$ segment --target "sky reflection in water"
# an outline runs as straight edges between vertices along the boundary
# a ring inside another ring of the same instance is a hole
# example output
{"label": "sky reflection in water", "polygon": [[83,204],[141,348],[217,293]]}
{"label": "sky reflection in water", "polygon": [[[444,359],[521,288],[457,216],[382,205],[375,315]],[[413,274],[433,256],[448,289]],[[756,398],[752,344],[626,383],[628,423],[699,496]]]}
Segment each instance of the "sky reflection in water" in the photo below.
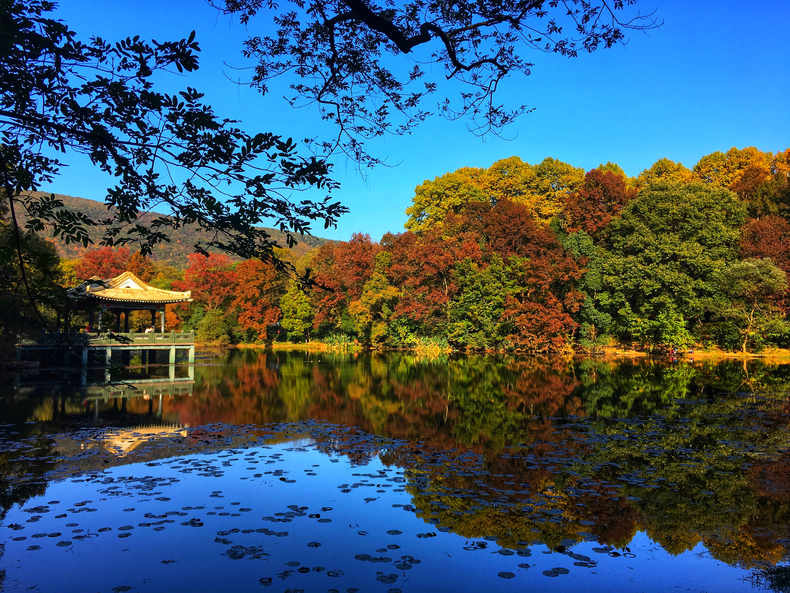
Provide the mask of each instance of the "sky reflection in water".
{"label": "sky reflection in water", "polygon": [[[0,488],[2,499],[0,582],[5,590],[72,591],[570,591],[664,591],[675,588],[700,591],[782,590],[782,563],[787,555],[790,490],[786,398],[790,368],[727,364],[708,367],[589,363],[549,368],[519,361],[484,358],[427,361],[400,354],[360,358],[242,353],[197,368],[191,395],[167,395],[167,388],[138,383],[138,397],[94,402],[90,393],[41,396],[24,387],[2,400],[2,417],[13,421],[0,429]],[[160,415],[156,389],[165,391]]]}

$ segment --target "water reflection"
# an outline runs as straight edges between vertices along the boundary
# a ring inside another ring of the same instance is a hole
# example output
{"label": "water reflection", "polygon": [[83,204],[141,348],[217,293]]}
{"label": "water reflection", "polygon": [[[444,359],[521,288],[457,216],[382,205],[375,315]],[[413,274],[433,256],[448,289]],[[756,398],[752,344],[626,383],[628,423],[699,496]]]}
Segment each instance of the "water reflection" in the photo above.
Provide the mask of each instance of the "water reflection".
{"label": "water reflection", "polygon": [[[230,474],[254,481],[273,477],[277,489],[336,472],[328,461],[343,459],[348,472],[317,487],[311,509],[328,493],[355,496],[361,506],[387,500],[402,514],[411,516],[424,555],[394,554],[386,546],[354,554],[356,563],[398,565],[413,570],[431,547],[448,547],[444,532],[463,538],[463,552],[496,551],[502,557],[521,561],[500,566],[501,581],[520,580],[519,565],[541,566],[539,574],[548,579],[602,567],[602,557],[633,562],[637,550],[643,559],[657,542],[666,558],[692,553],[753,572],[754,585],[781,591],[790,535],[790,436],[787,429],[790,367],[734,363],[670,366],[642,361],[619,364],[590,361],[545,366],[529,361],[480,357],[427,360],[404,354],[359,357],[241,352],[206,361],[195,368],[194,381],[170,368],[156,370],[157,377],[132,377],[71,392],[66,388],[48,395],[24,387],[2,398],[0,415],[11,422],[0,429],[0,485],[2,513],[42,493],[53,480],[88,475],[88,482],[108,479],[104,470],[129,464],[181,459],[190,470],[196,453],[232,451],[243,468],[215,457],[203,459],[198,472],[224,490]],[[296,474],[287,449],[265,460],[264,446],[296,439],[323,454]],[[263,558],[271,552],[225,535],[216,536],[229,542],[224,554]],[[550,566],[539,559],[525,560],[538,545],[566,560],[562,566]],[[151,487],[163,491],[175,474],[161,471]],[[307,520],[310,512],[284,508],[285,518]],[[354,522],[354,504],[343,519]],[[277,469],[260,472],[260,462]],[[729,579],[721,591],[736,587]],[[192,518],[206,522],[205,513]]]}

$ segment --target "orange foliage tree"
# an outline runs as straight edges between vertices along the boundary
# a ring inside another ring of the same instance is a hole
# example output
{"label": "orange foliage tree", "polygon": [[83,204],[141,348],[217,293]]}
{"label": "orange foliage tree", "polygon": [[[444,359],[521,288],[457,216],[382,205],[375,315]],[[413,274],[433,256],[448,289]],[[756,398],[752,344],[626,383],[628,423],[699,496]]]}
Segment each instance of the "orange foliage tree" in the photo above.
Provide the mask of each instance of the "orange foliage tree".
{"label": "orange foliage tree", "polygon": [[104,279],[108,279],[118,275],[127,270],[130,258],[130,253],[129,249],[124,247],[118,248],[107,246],[96,248],[85,251],[74,266],[74,271],[78,279],[85,280],[94,276]]}
{"label": "orange foliage tree", "polygon": [[262,261],[258,259],[249,259],[238,264],[235,269],[236,279],[235,294],[231,305],[236,311],[239,324],[242,328],[251,332],[259,339],[267,339],[267,330],[269,326],[275,323],[280,319],[281,314],[278,304],[284,289],[284,278],[271,263]]}
{"label": "orange foliage tree", "polygon": [[155,273],[154,265],[150,258],[141,254],[140,252],[134,252],[129,257],[125,268],[139,277],[142,281],[149,282],[154,277]]}

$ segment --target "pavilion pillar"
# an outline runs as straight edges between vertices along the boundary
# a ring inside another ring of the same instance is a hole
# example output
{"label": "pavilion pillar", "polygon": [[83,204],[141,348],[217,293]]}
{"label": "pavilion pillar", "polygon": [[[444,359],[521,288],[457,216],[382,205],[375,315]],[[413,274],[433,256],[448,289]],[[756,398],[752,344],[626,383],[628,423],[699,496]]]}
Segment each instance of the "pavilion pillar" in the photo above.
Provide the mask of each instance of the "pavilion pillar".
{"label": "pavilion pillar", "polygon": [[128,310],[123,311],[124,317],[124,331],[125,333],[129,333],[129,315],[130,311]]}
{"label": "pavilion pillar", "polygon": [[104,312],[104,306],[102,305],[99,310],[98,321],[98,332],[100,333],[102,330],[102,320]]}
{"label": "pavilion pillar", "polygon": [[155,329],[156,323],[156,309],[152,309],[150,310],[151,316],[151,327]]}
{"label": "pavilion pillar", "polygon": [[89,311],[89,315],[88,326],[89,331],[92,332],[94,331],[94,309],[91,308]]}
{"label": "pavilion pillar", "polygon": [[121,311],[116,309],[115,314],[116,318],[115,325],[115,330],[116,332],[120,332],[121,328]]}
{"label": "pavilion pillar", "polygon": [[165,309],[164,307],[160,310],[161,316],[161,333],[165,333]]}

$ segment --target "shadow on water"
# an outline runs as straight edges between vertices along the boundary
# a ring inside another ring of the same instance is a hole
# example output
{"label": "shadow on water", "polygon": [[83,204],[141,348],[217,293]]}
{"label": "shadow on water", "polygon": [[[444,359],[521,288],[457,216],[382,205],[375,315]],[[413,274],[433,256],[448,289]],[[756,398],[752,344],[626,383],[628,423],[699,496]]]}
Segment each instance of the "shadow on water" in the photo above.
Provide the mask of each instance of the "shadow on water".
{"label": "shadow on water", "polygon": [[[402,353],[352,356],[242,351],[200,360],[196,367],[131,364],[79,387],[43,381],[41,375],[22,377],[0,399],[0,528],[7,527],[19,547],[33,540],[28,534],[59,505],[27,504],[58,488],[105,500],[88,505],[101,515],[115,508],[113,480],[136,484],[134,476],[119,477],[125,466],[159,472],[132,488],[140,506],[169,496],[168,490],[201,478],[216,494],[243,480],[260,480],[275,494],[306,479],[316,483],[310,493],[317,507],[339,506],[337,496],[357,497],[355,505],[387,504],[380,516],[399,528],[383,531],[392,540],[413,520],[422,557],[393,543],[353,555],[351,564],[318,570],[285,563],[282,578],[304,578],[308,590],[326,590],[338,570],[343,591],[360,576],[354,566],[377,567],[376,587],[394,584],[415,591],[441,585],[423,570],[442,570],[441,553],[496,553],[496,583],[538,578],[538,587],[568,573],[595,590],[624,585],[605,575],[611,562],[625,562],[648,576],[657,570],[644,563],[651,557],[693,590],[692,570],[704,576],[697,590],[733,590],[733,586],[788,592],[787,561],[790,541],[790,367],[735,363],[666,365],[648,361],[615,363],[596,361],[541,363],[516,359],[477,356],[425,359]],[[191,543],[194,558],[219,542],[224,556],[273,561],[267,545],[236,542],[241,533],[302,543],[296,535],[278,536],[278,521],[321,521],[323,512],[284,505],[282,510],[262,517],[274,527],[219,525],[203,546]],[[184,528],[241,514],[202,506]],[[375,521],[350,504],[345,522]],[[61,548],[72,550],[83,536],[100,536],[78,530]],[[171,520],[150,510],[139,525]],[[341,546],[345,536],[334,527],[326,534]],[[38,551],[45,536],[13,557]],[[260,576],[254,586],[266,586],[274,576]],[[19,517],[40,517],[27,526]],[[302,471],[302,457],[313,462]],[[318,551],[320,541],[305,543]],[[238,508],[254,507],[242,499]]]}

